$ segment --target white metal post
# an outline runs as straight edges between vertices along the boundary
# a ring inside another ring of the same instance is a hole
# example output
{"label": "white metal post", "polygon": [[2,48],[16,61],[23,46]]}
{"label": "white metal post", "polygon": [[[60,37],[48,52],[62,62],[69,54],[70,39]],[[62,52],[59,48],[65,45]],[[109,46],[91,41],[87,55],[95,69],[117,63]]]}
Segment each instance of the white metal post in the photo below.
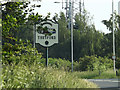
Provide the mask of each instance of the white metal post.
{"label": "white metal post", "polygon": [[[112,0],[112,8],[113,20],[113,56],[115,56],[115,34],[114,33],[115,29],[114,16],[114,0]],[[114,69],[114,73],[116,71],[115,68],[115,58],[113,58],[114,62],[113,60]]]}
{"label": "white metal post", "polygon": [[120,15],[120,0],[118,3],[118,15]]}
{"label": "white metal post", "polygon": [[68,0],[66,0],[66,8],[65,6],[66,12],[66,20],[67,22],[68,14]]}
{"label": "white metal post", "polygon": [[72,73],[73,71],[73,1],[71,0],[70,11],[71,12],[70,19],[71,25],[70,23],[71,36],[71,56],[72,68]]}

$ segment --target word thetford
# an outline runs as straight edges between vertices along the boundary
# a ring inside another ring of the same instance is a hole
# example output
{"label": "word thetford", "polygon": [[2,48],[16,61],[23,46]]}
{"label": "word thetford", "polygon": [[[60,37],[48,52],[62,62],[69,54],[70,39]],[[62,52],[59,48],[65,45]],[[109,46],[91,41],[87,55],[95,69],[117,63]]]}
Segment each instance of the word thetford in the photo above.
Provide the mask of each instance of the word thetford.
{"label": "word thetford", "polygon": [[36,26],[36,43],[38,43],[45,47],[47,47],[51,46],[56,43],[58,43],[58,24],[53,22],[53,21],[48,20],[50,21],[46,21],[42,23],[42,26],[38,24]]}
{"label": "word thetford", "polygon": [[38,36],[38,39],[56,39],[56,36]]}

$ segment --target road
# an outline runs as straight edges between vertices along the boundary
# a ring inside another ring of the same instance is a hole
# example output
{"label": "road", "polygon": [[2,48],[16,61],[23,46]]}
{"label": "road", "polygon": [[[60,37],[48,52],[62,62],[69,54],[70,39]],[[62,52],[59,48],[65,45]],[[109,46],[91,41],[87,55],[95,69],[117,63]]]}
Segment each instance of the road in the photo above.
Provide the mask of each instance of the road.
{"label": "road", "polygon": [[87,79],[87,80],[96,84],[102,89],[105,90],[120,90],[120,79]]}

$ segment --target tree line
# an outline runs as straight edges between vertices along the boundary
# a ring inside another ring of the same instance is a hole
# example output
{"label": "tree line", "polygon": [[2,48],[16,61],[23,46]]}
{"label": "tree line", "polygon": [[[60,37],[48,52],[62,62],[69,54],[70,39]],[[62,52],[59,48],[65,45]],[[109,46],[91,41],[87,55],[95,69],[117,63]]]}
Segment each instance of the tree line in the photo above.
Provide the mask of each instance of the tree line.
{"label": "tree line", "polygon": [[[18,50],[20,41],[20,40],[24,41],[22,43],[27,41],[28,39],[32,45],[33,43],[33,25],[38,24],[42,23],[41,22],[46,20],[49,19],[50,15],[50,12],[47,16],[43,17],[44,16],[37,14],[39,13],[34,13],[35,6],[36,7],[40,7],[40,5],[32,5],[32,6],[28,8],[28,5],[31,3],[29,2],[9,2],[2,4],[2,39],[3,51],[5,51],[10,54],[12,50],[13,51],[14,51]],[[95,25],[90,22],[92,22],[90,17],[87,13],[87,11],[86,10],[86,14],[82,15],[83,14],[77,13],[74,17],[74,26],[73,35],[74,41],[74,61],[79,61],[82,57],[95,55],[96,56],[106,57],[111,58],[112,56],[112,27],[112,14],[109,20],[104,20],[102,21],[103,23],[111,32],[106,34],[97,30],[96,31]],[[56,14],[54,15],[53,20],[57,21],[59,25],[59,43],[50,47],[49,50],[49,57],[56,58],[63,58],[70,60],[71,54],[70,45],[70,31],[68,28],[68,22],[66,22],[66,18],[64,13],[60,11],[60,15]],[[116,28],[115,33],[116,57],[117,57],[116,60],[117,66],[115,67],[120,67],[119,64],[120,66],[119,60],[120,62],[120,36],[119,38],[120,32],[119,27],[117,27],[117,23],[118,24],[120,25],[120,16],[116,14],[115,13],[116,18],[115,16]],[[46,55],[46,49],[40,45],[36,43],[36,47],[39,53],[42,53],[44,58]],[[7,53],[3,52],[3,55]]]}

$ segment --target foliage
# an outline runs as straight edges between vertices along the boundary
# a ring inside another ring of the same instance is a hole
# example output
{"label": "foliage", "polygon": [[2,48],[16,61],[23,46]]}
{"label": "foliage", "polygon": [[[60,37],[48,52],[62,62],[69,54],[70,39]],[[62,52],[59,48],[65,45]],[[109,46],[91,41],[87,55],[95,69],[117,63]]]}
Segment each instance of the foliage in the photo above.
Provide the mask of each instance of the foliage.
{"label": "foliage", "polygon": [[[56,69],[67,71],[71,71],[71,62],[69,60],[58,58],[59,59],[55,58],[48,58],[48,66],[54,68],[58,68]],[[46,59],[44,58],[39,58],[39,55],[38,57],[35,61],[39,64],[44,65],[42,66],[46,66]],[[73,62],[73,65],[74,71],[79,71],[79,63],[77,62]]]}
{"label": "foliage", "polygon": [[104,79],[102,78],[107,79],[119,78],[116,76],[116,74],[113,69],[109,69],[107,70],[102,73],[101,74],[99,77],[95,77],[96,79],[100,78],[98,79]]}
{"label": "foliage", "polygon": [[[49,14],[45,17],[42,16],[37,13],[36,14],[32,11],[34,11],[34,6],[38,6],[36,5],[34,5],[29,8],[27,7],[30,3],[31,2],[21,3],[9,3],[9,2],[3,5],[7,7],[2,11],[4,16],[3,19],[3,35],[5,35],[5,37],[3,37],[3,45],[6,41],[7,42],[13,45],[17,42],[14,41],[14,39],[19,40],[20,38],[23,40],[30,40],[31,43],[33,43],[33,25],[36,24],[40,24],[40,27],[42,27],[41,21],[42,22],[46,20],[50,17],[50,14]],[[101,57],[108,56],[110,59],[112,55],[112,50],[111,52],[112,46],[112,39],[110,34],[107,35],[107,34],[100,33],[99,31],[96,31],[95,27],[91,20],[92,20],[88,14],[86,11],[84,15],[80,15],[79,13],[76,14],[74,20],[75,20],[74,25],[74,31],[73,29],[74,35],[74,61],[79,61],[77,60],[81,57],[84,57],[85,55],[89,56],[94,55],[103,56]],[[59,18],[57,14],[52,19],[59,23],[59,44],[53,46],[49,48],[49,56],[55,58],[60,58],[65,59],[63,58],[70,60],[70,31],[67,26],[68,24],[68,23],[63,12],[61,12]],[[37,50],[38,48],[38,52],[42,52],[43,53],[43,57],[45,57],[45,48],[37,44],[36,45]],[[116,41],[118,49],[117,50],[117,56],[119,56],[119,39],[116,40]],[[12,13],[7,12],[10,11],[9,8],[14,8],[14,11],[10,12]],[[119,38],[119,34],[120,33],[116,34],[117,38]],[[5,10],[7,9],[8,11]],[[29,17],[26,17],[27,16]],[[22,19],[23,18],[25,19]],[[6,29],[7,28],[9,29]],[[10,35],[7,35],[8,34]]]}
{"label": "foliage", "polygon": [[34,63],[30,65],[32,66],[25,65],[22,63],[20,63],[17,65],[12,64],[11,66],[4,66],[3,75],[3,88],[94,88],[98,87],[94,84],[90,82],[80,79],[79,78],[75,76],[70,73],[62,71],[55,69],[49,68],[51,67],[45,68],[44,68],[39,65]]}
{"label": "foliage", "polygon": [[[115,31],[118,31],[119,30],[120,22],[120,16],[116,14],[118,13],[114,12],[115,13],[111,14],[111,16],[109,20],[104,20],[102,21],[104,25],[106,25],[107,28],[111,31],[113,31],[113,14],[115,18],[114,19],[115,27]],[[117,26],[117,24],[118,24],[118,25]]]}
{"label": "foliage", "polygon": [[72,73],[79,78],[86,79],[109,79],[118,78],[113,70],[114,69],[109,69],[105,71],[103,71],[99,76],[99,72],[97,71],[87,71],[77,72]]}
{"label": "foliage", "polygon": [[116,71],[118,72],[116,73],[119,78],[120,76],[120,69]]}
{"label": "foliage", "polygon": [[84,58],[80,58],[79,60],[80,64],[80,67],[79,67],[81,71],[92,71],[96,70],[101,72],[113,67],[112,62],[112,60],[107,58],[108,57],[101,58],[103,57],[89,56],[85,56]]}
{"label": "foliage", "polygon": [[98,76],[99,76],[99,75],[98,71],[84,71],[78,72],[79,71],[72,73],[79,78],[84,79],[93,79]]}
{"label": "foliage", "polygon": [[27,6],[28,8],[28,3],[16,2],[5,2],[7,3],[3,3],[2,6],[3,7],[5,8],[2,8],[2,23],[3,27],[2,25],[2,31],[3,39],[7,39],[5,38],[7,37],[11,36],[9,37],[14,37],[16,32],[17,32],[17,27],[18,29],[19,25],[24,24],[26,19],[26,13],[23,13],[23,8],[24,10]]}
{"label": "foliage", "polygon": [[71,62],[68,60],[63,59],[63,60],[59,58],[60,59],[54,59],[56,58],[52,59],[54,58],[49,58],[49,65],[53,67],[60,68],[58,69],[63,69],[67,71],[69,71],[71,68]]}
{"label": "foliage", "polygon": [[[113,13],[115,14],[111,15],[110,19],[108,20],[104,20],[102,21],[105,26],[112,32],[108,34],[104,37],[107,39],[109,39],[104,43],[108,46],[104,48],[107,49],[108,52],[105,52],[108,53],[112,56],[112,51],[111,52],[110,54],[110,49],[111,51],[112,49],[112,43],[113,39],[112,41],[113,37],[112,35],[113,33],[113,24],[112,26],[113,21],[113,15],[116,16],[115,17],[114,21],[115,25],[115,32],[114,30],[115,34],[115,46],[116,50],[115,48],[116,53],[116,57],[118,57],[119,59],[120,55],[120,51],[119,53],[120,49],[120,41],[119,43],[120,39],[120,36],[119,38],[120,34],[120,29],[119,31],[120,25],[120,16],[115,13]],[[118,66],[117,67],[118,69]],[[108,50],[109,50],[109,51],[108,51]]]}
{"label": "foliage", "polygon": [[[99,56],[104,56],[103,54],[104,46],[103,48],[102,43],[104,39],[104,34],[99,32],[100,31],[96,31],[94,24],[88,24],[88,22],[91,22],[89,18],[90,17],[85,16],[87,20],[84,21],[81,17],[84,17],[84,15],[82,15],[76,14],[75,17],[75,23],[73,32],[74,38],[73,36],[74,46],[74,60],[77,61],[80,57],[84,57],[86,55],[95,55],[95,54]],[[51,47],[50,48],[49,52],[50,52],[49,56],[52,57],[57,58],[61,57],[63,60],[63,58],[71,60],[70,59],[70,41],[71,43],[70,35],[70,31],[67,27],[67,24],[65,16],[63,12],[61,12],[60,15],[60,17],[56,16],[58,18],[59,30],[59,44],[57,45],[55,45]],[[76,27],[78,28],[75,28]]]}
{"label": "foliage", "polygon": [[120,58],[116,58],[116,68],[119,69],[120,69]]}
{"label": "foliage", "polygon": [[2,63],[7,64],[16,63],[17,64],[21,61],[25,62],[29,64],[30,64],[35,61],[37,61],[35,60],[39,57],[40,59],[42,56],[42,54],[38,54],[38,51],[34,48],[32,48],[32,46],[29,41],[24,42],[21,40],[20,39],[18,45],[17,43],[14,45],[13,45],[9,43],[5,43],[4,47],[3,48],[4,51],[2,53]]}
{"label": "foliage", "polygon": [[[102,58],[104,57],[90,56],[85,56],[85,57],[78,59],[80,60],[75,62],[74,60],[73,65],[74,71],[96,71],[100,73],[102,73],[102,72],[107,70],[111,68],[113,68],[113,62],[110,58],[109,60],[107,57]],[[61,69],[59,70],[71,71],[71,62],[69,60],[58,58],[59,59],[55,58],[48,58],[48,65],[54,68]],[[45,65],[43,66],[47,65],[44,63],[46,62],[45,58],[41,58],[40,60],[39,56],[36,60],[37,63],[40,64]]]}
{"label": "foliage", "polygon": [[63,60],[65,58],[66,59],[70,59],[70,30],[68,30],[67,25],[66,19],[64,13],[62,12],[61,11],[59,19],[57,15],[56,18],[58,18],[57,22],[58,20],[59,30],[58,28],[59,32],[59,36],[58,34],[59,42],[59,44],[55,45],[51,47],[50,46],[49,52],[49,56],[55,58],[59,58],[60,56]]}

